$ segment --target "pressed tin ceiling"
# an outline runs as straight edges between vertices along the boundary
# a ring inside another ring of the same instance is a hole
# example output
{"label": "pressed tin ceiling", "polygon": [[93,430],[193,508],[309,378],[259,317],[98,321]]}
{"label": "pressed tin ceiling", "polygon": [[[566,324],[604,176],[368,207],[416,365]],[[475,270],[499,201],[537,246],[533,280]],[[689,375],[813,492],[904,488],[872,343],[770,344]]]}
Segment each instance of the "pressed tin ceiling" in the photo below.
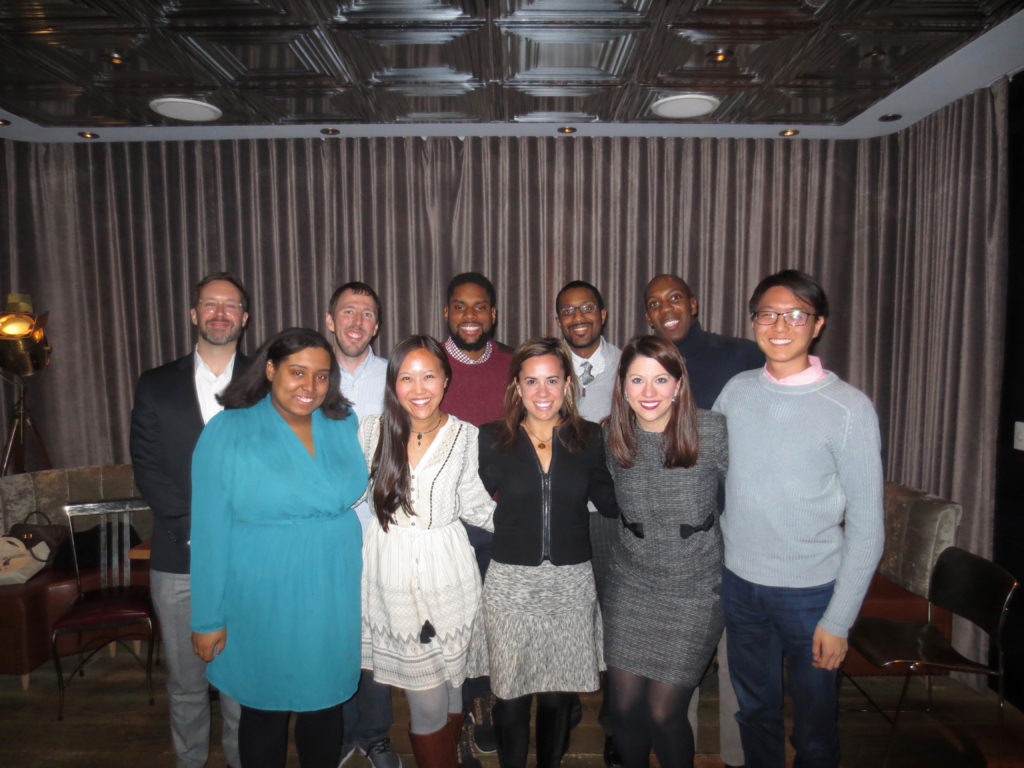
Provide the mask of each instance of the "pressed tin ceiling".
{"label": "pressed tin ceiling", "polygon": [[[175,0],[0,0],[0,117],[11,122],[0,128],[0,138],[33,141],[83,141],[78,132],[91,132],[112,141],[315,136],[332,127],[341,135],[555,135],[556,128],[571,124],[579,135],[698,136],[777,136],[785,128],[797,129],[801,137],[855,137],[894,132],[966,93],[1024,67],[1024,2],[1000,0],[377,0]],[[207,102],[223,112],[218,119],[198,126],[159,115],[148,106],[153,99],[175,96]],[[711,114],[682,121],[658,116],[650,107],[656,100],[683,93],[700,93],[720,102]]]}

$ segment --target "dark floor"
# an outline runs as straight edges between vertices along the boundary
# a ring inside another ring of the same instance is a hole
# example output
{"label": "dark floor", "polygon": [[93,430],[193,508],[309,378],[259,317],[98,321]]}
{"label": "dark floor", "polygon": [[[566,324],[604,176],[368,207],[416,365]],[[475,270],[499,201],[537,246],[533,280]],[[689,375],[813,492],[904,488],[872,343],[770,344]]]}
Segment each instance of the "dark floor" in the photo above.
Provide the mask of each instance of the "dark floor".
{"label": "dark floor", "polygon": [[[121,651],[113,660],[105,652],[91,661],[86,677],[77,679],[68,691],[65,720],[56,721],[56,677],[50,664],[32,674],[28,691],[23,691],[19,677],[0,675],[0,768],[149,766],[159,768],[174,766],[168,732],[164,669],[155,672],[156,704],[147,705],[142,674],[127,655]],[[930,713],[915,710],[902,720],[890,765],[902,768],[970,768],[974,766],[1024,767],[1024,715],[1008,705],[1001,740],[997,726],[995,694],[978,694],[964,685],[942,678],[936,678],[935,705]],[[843,687],[840,718],[844,768],[879,768],[889,727],[876,712],[860,711],[864,701],[848,682]],[[574,732],[565,768],[598,768],[604,764],[601,757],[602,735],[596,721],[597,695],[584,695],[584,720]],[[701,728],[698,738],[698,768],[719,768],[723,765],[717,754],[717,692],[712,674],[704,688],[701,706]],[[407,733],[407,710],[402,694],[396,694],[392,741],[407,767],[413,766]],[[895,702],[900,682],[893,678],[862,678],[858,679],[884,702]],[[915,683],[911,698],[920,705],[925,699],[924,683]],[[212,768],[224,765],[222,753],[216,747],[209,763]],[[348,762],[348,768],[367,768],[368,763],[361,755]],[[484,768],[497,767],[496,756],[483,756]],[[293,753],[288,766],[299,766]]]}

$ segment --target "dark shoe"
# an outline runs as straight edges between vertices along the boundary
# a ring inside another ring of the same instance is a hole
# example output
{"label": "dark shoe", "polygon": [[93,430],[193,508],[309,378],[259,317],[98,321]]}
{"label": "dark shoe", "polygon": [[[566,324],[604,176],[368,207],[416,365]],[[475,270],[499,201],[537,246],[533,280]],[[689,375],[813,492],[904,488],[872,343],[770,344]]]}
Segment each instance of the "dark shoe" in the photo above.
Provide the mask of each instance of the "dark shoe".
{"label": "dark shoe", "polygon": [[497,749],[497,740],[493,717],[493,710],[495,699],[493,693],[487,696],[474,699],[469,717],[472,721],[472,741],[477,751],[487,754],[495,753]]}
{"label": "dark shoe", "polygon": [[400,757],[394,752],[389,738],[386,736],[381,739],[369,745],[365,752],[366,756],[373,766],[373,768],[402,768],[402,763]]}
{"label": "dark shoe", "polygon": [[356,747],[355,743],[347,744],[349,743],[343,743],[340,754],[340,759],[338,764],[338,768],[342,768],[342,767],[356,751]]}
{"label": "dark shoe", "polygon": [[623,768],[623,762],[614,743],[613,739],[610,735],[605,738],[604,752],[603,755],[606,768]]}
{"label": "dark shoe", "polygon": [[458,768],[482,768],[482,764],[473,752],[471,733],[471,723],[464,721],[464,715],[455,715],[449,714],[449,726],[455,741]]}

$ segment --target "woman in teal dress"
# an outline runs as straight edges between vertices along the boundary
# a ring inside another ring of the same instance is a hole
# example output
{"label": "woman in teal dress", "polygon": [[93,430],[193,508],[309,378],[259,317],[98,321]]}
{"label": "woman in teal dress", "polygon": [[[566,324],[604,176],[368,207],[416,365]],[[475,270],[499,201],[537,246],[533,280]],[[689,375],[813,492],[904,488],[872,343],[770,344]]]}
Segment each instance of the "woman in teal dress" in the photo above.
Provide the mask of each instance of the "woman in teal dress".
{"label": "woman in teal dress", "polygon": [[221,395],[226,408],[205,427],[193,455],[191,565],[193,648],[208,663],[207,676],[215,686],[243,704],[238,741],[243,768],[285,765],[289,716],[296,712],[296,744],[303,768],[336,768],[342,737],[341,704],[355,693],[360,673],[360,614],[361,532],[353,505],[363,495],[368,473],[356,436],[357,418],[339,390],[339,369],[327,341],[316,330],[287,329],[262,346],[248,370]]}

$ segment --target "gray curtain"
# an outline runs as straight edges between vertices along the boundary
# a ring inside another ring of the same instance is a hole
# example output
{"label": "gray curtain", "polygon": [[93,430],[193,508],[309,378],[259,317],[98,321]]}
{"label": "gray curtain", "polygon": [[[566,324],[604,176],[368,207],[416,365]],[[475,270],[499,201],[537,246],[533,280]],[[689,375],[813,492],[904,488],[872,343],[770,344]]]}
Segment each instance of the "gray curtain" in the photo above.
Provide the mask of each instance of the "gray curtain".
{"label": "gray curtain", "polygon": [[[55,464],[62,466],[128,461],[127,436],[134,379],[143,370],[188,352],[192,339],[187,314],[189,287],[207,271],[229,269],[242,276],[254,297],[246,349],[288,324],[322,326],[326,301],[336,284],[355,278],[374,284],[385,303],[379,353],[412,331],[443,336],[441,311],[447,279],[470,268],[489,274],[499,290],[497,338],[510,343],[555,331],[553,300],[558,288],[570,279],[586,278],[604,291],[610,317],[606,336],[617,345],[645,329],[640,296],[647,279],[663,271],[686,276],[700,300],[700,320],[711,331],[750,336],[745,303],[759,278],[784,266],[805,269],[823,281],[834,309],[818,351],[827,366],[872,396],[881,417],[888,478],[959,500],[966,511],[959,542],[986,557],[991,554],[995,443],[1005,307],[1006,237],[1006,86],[1004,82],[963,99],[896,136],[860,141],[532,138],[349,139],[50,145],[4,142],[0,156],[0,289],[32,293],[37,309],[51,311],[52,366],[30,382],[30,399]],[[980,638],[958,626],[957,638],[978,654]],[[13,389],[4,383],[2,409],[6,425]]]}

